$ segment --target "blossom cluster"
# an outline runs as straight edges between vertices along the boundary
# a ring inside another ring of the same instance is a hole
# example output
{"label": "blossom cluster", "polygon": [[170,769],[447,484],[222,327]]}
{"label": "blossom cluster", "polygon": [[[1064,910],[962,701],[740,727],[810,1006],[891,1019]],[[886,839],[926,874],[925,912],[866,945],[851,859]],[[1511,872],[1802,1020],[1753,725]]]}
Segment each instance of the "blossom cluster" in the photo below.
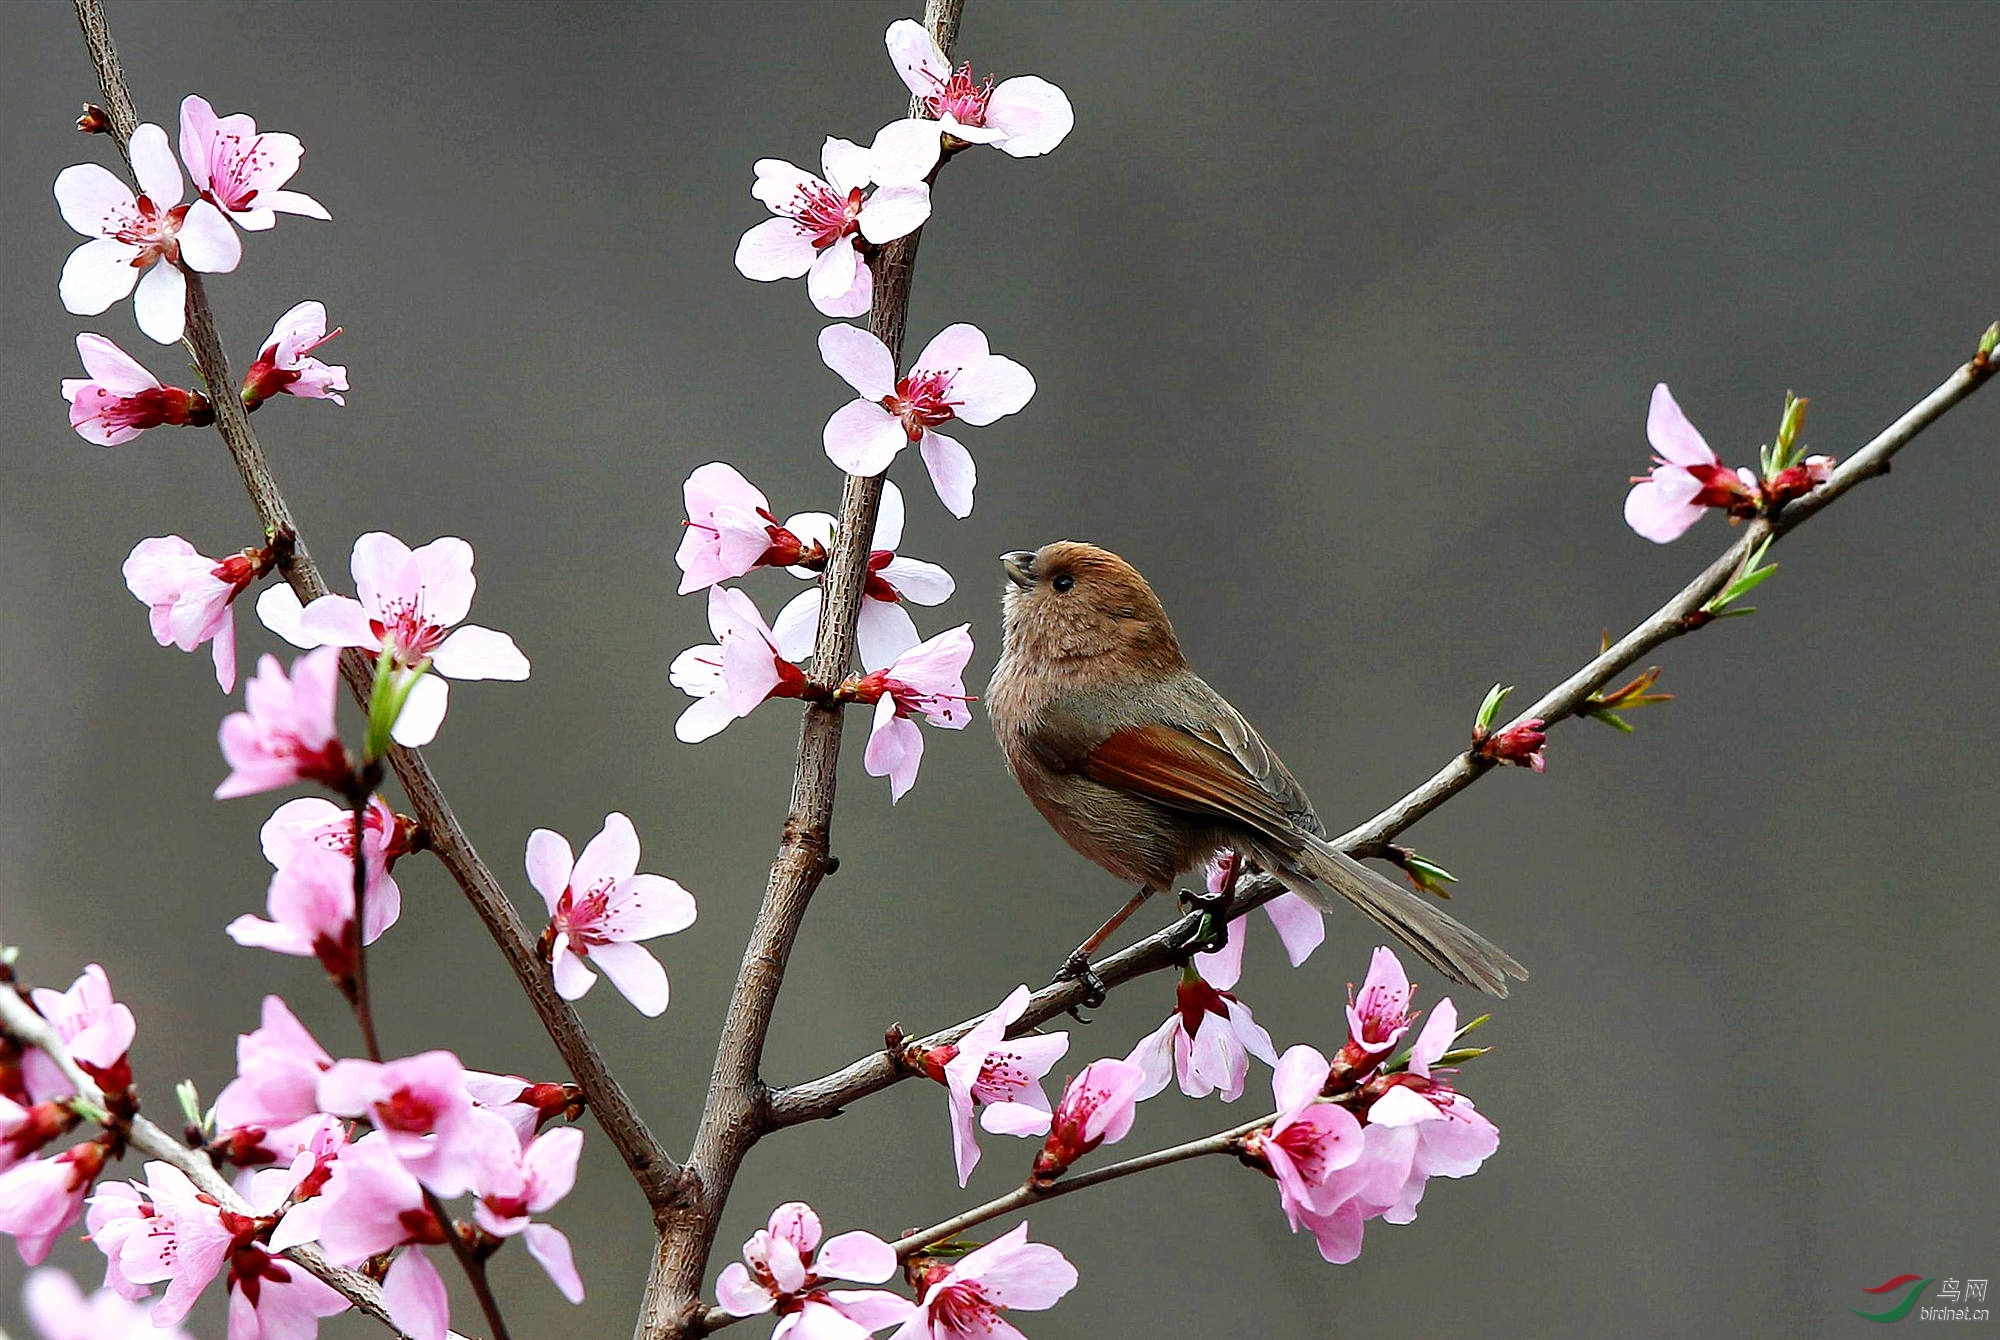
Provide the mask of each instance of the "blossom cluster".
{"label": "blossom cluster", "polygon": [[[898,554],[906,515],[901,490],[885,479],[868,556],[855,640],[864,674],[845,678],[846,666],[818,665],[819,683],[800,667],[813,657],[823,606],[821,585],[839,539],[835,517],[807,511],[780,522],[762,491],[726,462],[696,468],[683,486],[688,519],[678,554],[682,595],[706,589],[713,643],[684,650],[671,665],[670,681],[694,699],[676,725],[680,740],[699,743],[772,698],[828,697],[875,708],[863,766],[889,781],[894,801],[913,786],[924,748],[918,722],[960,730],[971,720],[962,676],[973,650],[968,624],[923,640],[906,606],[939,605],[953,594],[954,580],[941,567]],[[899,20],[884,35],[890,60],[924,113],[883,126],[868,146],[834,136],[824,142],[819,176],[777,158],[757,161],[752,194],[775,216],[744,233],[736,253],[737,270],[756,281],[806,277],[808,297],[824,316],[857,317],[875,304],[875,258],[882,248],[917,231],[931,214],[930,183],[944,158],[979,143],[1018,157],[1040,156],[1058,146],[1074,122],[1062,90],[1035,76],[975,82],[969,65],[954,69],[930,33],[913,20]],[[817,337],[821,360],[857,394],[826,421],[821,440],[827,457],[851,477],[883,476],[905,448],[916,448],[939,500],[960,519],[972,512],[977,467],[967,447],[941,430],[957,422],[979,427],[1024,409],[1036,386],[1026,367],[992,351],[986,333],[966,322],[941,329],[900,375],[895,354],[874,332],[847,324],[827,325]],[[748,594],[725,584],[761,567],[782,567],[812,584],[768,624]]]}

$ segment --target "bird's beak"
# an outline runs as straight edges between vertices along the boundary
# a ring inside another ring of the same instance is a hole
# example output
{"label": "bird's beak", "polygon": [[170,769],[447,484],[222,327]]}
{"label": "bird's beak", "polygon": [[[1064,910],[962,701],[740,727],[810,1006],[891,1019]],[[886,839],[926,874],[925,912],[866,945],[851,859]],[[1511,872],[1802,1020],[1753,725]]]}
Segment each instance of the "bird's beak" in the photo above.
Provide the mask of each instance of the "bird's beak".
{"label": "bird's beak", "polygon": [[1032,587],[1035,580],[1033,567],[1035,555],[1029,551],[1012,551],[999,556],[1007,580],[1016,586],[1024,589]]}

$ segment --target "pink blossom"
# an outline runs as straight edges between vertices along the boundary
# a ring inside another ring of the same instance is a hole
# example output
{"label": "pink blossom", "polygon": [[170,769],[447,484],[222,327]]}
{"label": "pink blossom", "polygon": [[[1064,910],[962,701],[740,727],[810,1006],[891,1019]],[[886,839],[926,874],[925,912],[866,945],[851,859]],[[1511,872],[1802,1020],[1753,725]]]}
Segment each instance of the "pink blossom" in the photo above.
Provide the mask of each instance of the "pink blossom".
{"label": "pink blossom", "polygon": [[1357,996],[1350,985],[1346,1011],[1349,1035],[1343,1052],[1353,1071],[1371,1070],[1383,1062],[1412,1025],[1417,1014],[1411,1009],[1414,988],[1393,950],[1379,945],[1374,951],[1368,973]]}
{"label": "pink blossom", "polygon": [[929,31],[916,21],[905,18],[890,25],[885,35],[889,55],[904,83],[920,101],[927,118],[900,120],[882,129],[872,147],[880,180],[922,181],[935,169],[945,144],[990,144],[1016,158],[1048,154],[1066,137],[1075,122],[1072,106],[1060,88],[1036,76],[1018,76],[995,85],[991,79],[976,83],[969,63],[954,70]]}
{"label": "pink blossom", "polygon": [[979,1248],[952,1265],[935,1267],[927,1274],[918,1311],[889,1340],[1018,1340],[1020,1332],[997,1314],[1009,1310],[1046,1310],[1076,1285],[1077,1271],[1053,1245],[1027,1243],[1028,1226],[1025,1221],[1005,1235]]}
{"label": "pink blossom", "polygon": [[255,121],[244,113],[218,118],[210,104],[200,96],[188,95],[180,106],[179,149],[198,196],[211,202],[244,229],[258,232],[273,227],[279,212],[330,220],[329,212],[310,196],[282,188],[298,170],[303,151],[300,141],[290,134],[257,131]]}
{"label": "pink blossom", "polygon": [[1277,1058],[1268,1034],[1255,1020],[1249,1008],[1228,991],[1206,981],[1191,967],[1184,971],[1177,993],[1178,1007],[1160,1027],[1140,1041],[1127,1058],[1146,1072],[1147,1080],[1138,1097],[1142,1100],[1156,1095],[1176,1076],[1183,1094],[1198,1098],[1218,1091],[1226,1103],[1240,1098],[1246,1083],[1250,1055],[1275,1066]]}
{"label": "pink blossom", "polygon": [[764,494],[727,463],[711,462],[694,470],[682,486],[687,516],[676,560],[683,574],[678,591],[684,595],[746,574],[758,566],[792,564],[804,555],[800,539],[778,523]]}
{"label": "pink blossom", "polygon": [[[261,827],[260,840],[265,857],[274,868],[284,868],[306,851],[329,851],[351,862],[353,858],[353,811],[318,796],[298,797],[280,806]],[[379,794],[371,796],[364,811],[363,844],[369,866],[371,906],[377,894],[394,907],[400,907],[400,889],[389,872],[391,863],[409,849],[411,823],[399,818]]]}
{"label": "pink blossom", "polygon": [[[355,919],[352,859],[312,848],[275,872],[267,889],[268,920],[245,914],[232,921],[225,930],[239,944],[294,956],[317,958],[330,976],[343,981],[354,972],[353,924]],[[372,944],[400,917],[400,890],[390,881],[376,878],[372,867],[367,873],[365,942]]]}
{"label": "pink blossom", "polygon": [[149,609],[150,628],[159,646],[173,645],[190,652],[205,642],[212,642],[212,658],[218,683],[226,694],[235,688],[237,673],[233,601],[269,567],[268,551],[245,550],[221,560],[207,558],[180,536],[146,538],[134,547],[121,569],[130,592]]}
{"label": "pink blossom", "polygon": [[205,396],[198,391],[166,386],[107,338],[90,332],[77,335],[77,349],[88,377],[61,380],[61,393],[70,406],[70,425],[84,440],[106,447],[127,443],[145,430],[162,425],[203,426],[213,423],[213,409]]}
{"label": "pink blossom", "polygon": [[246,409],[253,410],[272,395],[283,394],[304,398],[324,398],[344,406],[343,392],[349,389],[345,366],[327,365],[310,354],[343,332],[338,327],[328,332],[325,306],[316,300],[298,303],[279,318],[244,377],[240,394]]}
{"label": "pink blossom", "polygon": [[1093,1062],[1068,1082],[1052,1114],[1027,1104],[999,1103],[988,1107],[982,1122],[993,1133],[1047,1136],[1032,1168],[1035,1179],[1045,1181],[1057,1177],[1079,1158],[1103,1144],[1119,1142],[1129,1131],[1135,1119],[1139,1093],[1148,1081],[1145,1070],[1125,1060],[1101,1059]]}
{"label": "pink blossom", "polygon": [[668,1008],[669,984],[665,970],[639,942],[686,929],[696,919],[696,900],[672,879],[637,872],[640,843],[629,817],[615,812],[607,815],[602,829],[577,859],[564,837],[542,828],[529,835],[526,860],[530,881],[542,895],[550,913],[549,952],[557,992],[566,999],[580,999],[597,981],[587,964],[595,962],[641,1013],[654,1018]]}
{"label": "pink blossom", "polygon": [[348,785],[352,769],[335,727],[335,700],[338,684],[338,652],[325,647],[295,659],[289,679],[275,657],[265,654],[245,691],[246,710],[226,716],[219,731],[221,751],[233,770],[215,790],[216,798],[232,798],[276,789],[300,781],[312,781],[340,791]]}
{"label": "pink blossom", "polygon": [[872,276],[859,251],[857,239],[878,246],[917,230],[930,215],[929,187],[920,182],[884,186],[869,193],[875,171],[870,151],[848,141],[830,136],[822,148],[824,180],[777,158],[758,160],[752,194],[777,216],[748,230],[739,242],[734,261],[740,273],[753,280],[770,281],[808,276],[808,295],[821,314],[840,318],[867,313],[872,301]]}
{"label": "pink blossom", "polygon": [[[955,1043],[932,1049],[922,1059],[927,1074],[946,1085],[955,1160],[960,1186],[964,1186],[980,1157],[973,1120],[975,1105],[1012,1104],[1048,1113],[1051,1106],[1040,1081],[1069,1048],[1068,1033],[1032,1034],[1008,1041],[1005,1034],[1025,1011],[1032,993],[1022,984]],[[1009,1113],[1012,1121],[1019,1120],[1019,1113]]]}
{"label": "pink blossom", "polygon": [[448,690],[441,677],[460,680],[525,680],[530,674],[530,664],[507,634],[475,625],[458,626],[468,613],[476,589],[473,548],[462,539],[446,536],[413,550],[392,535],[374,531],[356,539],[350,567],[359,599],[327,593],[302,610],[288,587],[274,586],[258,599],[258,615],[272,631],[302,647],[359,647],[374,655],[389,649],[394,667],[406,672],[436,671],[415,681],[391,733],[397,743],[418,748],[434,738],[448,707]]}
{"label": "pink blossom", "polygon": [[687,744],[706,740],[771,697],[798,697],[807,682],[803,673],[780,653],[774,635],[749,597],[736,589],[717,585],[709,588],[707,619],[718,643],[689,647],[676,657],[669,670],[669,681],[697,700],[676,720],[676,737]]}
{"label": "pink blossom", "polygon": [[565,1116],[574,1119],[580,1112],[580,1092],[575,1085],[553,1082],[533,1082],[517,1076],[467,1070],[464,1077],[468,1091],[476,1105],[502,1118],[514,1132],[523,1147],[527,1146],[544,1123]]}
{"label": "pink blossom", "polygon": [[231,1256],[228,1283],[227,1340],[310,1340],[318,1335],[317,1321],[345,1312],[350,1305],[344,1297],[291,1261],[287,1261],[252,1242],[236,1249]]}
{"label": "pink blossom", "polygon": [[[105,970],[93,962],[64,993],[47,988],[34,988],[29,997],[36,1011],[48,1021],[79,1067],[109,1092],[122,1092],[130,1086],[132,1076],[126,1055],[136,1035],[136,1021],[129,1007],[115,1000]],[[22,1058],[23,1079],[28,1093],[37,1102],[71,1095],[73,1087],[51,1059],[38,1049],[27,1049]]]}
{"label": "pink blossom", "polygon": [[1470,1099],[1456,1092],[1437,1066],[1457,1034],[1457,1012],[1448,997],[1437,1004],[1412,1049],[1409,1068],[1368,1107],[1369,1130],[1382,1132],[1383,1160],[1397,1167],[1407,1152],[1407,1173],[1393,1201],[1382,1213],[1388,1223],[1412,1222],[1427,1179],[1434,1176],[1461,1177],[1473,1174],[1498,1147],[1498,1129],[1476,1109]]}
{"label": "pink blossom", "polygon": [[891,351],[869,331],[846,325],[828,326],[818,340],[824,362],[860,395],[835,413],[823,429],[823,444],[830,459],[850,475],[881,475],[904,447],[917,445],[938,495],[950,512],[962,518],[971,512],[977,472],[969,451],[935,429],[956,419],[978,427],[1023,409],[1035,391],[1034,377],[1019,363],[990,352],[986,336],[975,326],[963,323],[946,327],[925,346],[907,375],[898,380]]}
{"label": "pink blossom", "polygon": [[1759,484],[1753,472],[1728,470],[1681,411],[1664,382],[1653,390],[1647,424],[1648,439],[1656,454],[1654,467],[1648,476],[1637,477],[1625,503],[1625,519],[1635,532],[1656,543],[1670,542],[1688,530],[1707,508],[1718,507],[1733,512],[1756,511]]}
{"label": "pink blossom", "polygon": [[318,1081],[317,1096],[321,1110],[335,1115],[367,1118],[390,1149],[419,1180],[443,1197],[463,1194],[477,1183],[488,1160],[519,1146],[509,1126],[492,1114],[475,1109],[465,1084],[463,1068],[451,1052],[436,1050],[385,1063],[354,1059],[337,1061]]}
{"label": "pink blossom", "polygon": [[75,1145],[55,1157],[22,1162],[0,1174],[0,1234],[15,1236],[17,1250],[25,1265],[40,1265],[55,1242],[81,1215],[86,1195],[105,1164],[106,1146],[94,1140]]}
{"label": "pink blossom", "polygon": [[[1323,914],[1296,894],[1286,893],[1261,905],[1294,968],[1301,965],[1323,941],[1325,933]],[[1248,912],[1228,921],[1224,946],[1215,952],[1193,955],[1195,969],[1210,982],[1225,981],[1231,985],[1240,979]],[[1211,894],[1219,894],[1234,887],[1238,857],[1234,851],[1225,851],[1210,860],[1205,869],[1206,887]]]}
{"label": "pink blossom", "polygon": [[319,1129],[322,1120],[316,1097],[319,1078],[333,1063],[333,1059],[292,1013],[281,998],[273,994],[263,999],[260,1027],[237,1038],[237,1075],[217,1096],[214,1109],[216,1144],[230,1150],[237,1163],[290,1162]]}
{"label": "pink blossom", "polygon": [[563,1127],[537,1136],[525,1150],[515,1149],[512,1156],[493,1159],[484,1170],[476,1190],[475,1218],[482,1229],[498,1238],[518,1235],[570,1303],[580,1303],[586,1295],[567,1237],[551,1225],[531,1222],[531,1216],[542,1214],[564,1198],[574,1186],[584,1132],[574,1127]]}
{"label": "pink blossom", "polygon": [[869,775],[889,777],[893,803],[906,794],[914,782],[923,752],[922,734],[912,717],[919,716],[935,727],[958,730],[970,723],[969,703],[962,677],[973,648],[968,625],[960,625],[913,647],[897,656],[888,666],[862,677],[850,690],[857,701],[875,701],[870,740],[864,752],[864,768]]}
{"label": "pink blossom", "polygon": [[1280,1117],[1269,1128],[1250,1137],[1245,1147],[1250,1156],[1262,1158],[1278,1184],[1281,1204],[1295,1233],[1309,1211],[1333,1208],[1325,1202],[1325,1189],[1331,1174],[1354,1163],[1362,1154],[1364,1139],[1361,1124],[1347,1108],[1320,1099],[1330,1071],[1330,1062],[1313,1047],[1298,1044],[1284,1053],[1273,1073],[1273,1091]]}
{"label": "pink blossom", "polygon": [[442,1279],[418,1247],[444,1245],[446,1229],[425,1203],[422,1186],[390,1145],[390,1132],[379,1130],[350,1145],[333,1164],[316,1221],[322,1250],[337,1264],[355,1265],[403,1246],[384,1281],[385,1300],[398,1327],[423,1340],[443,1340],[449,1329],[448,1302]]}
{"label": "pink blossom", "polygon": [[42,1340],[193,1340],[186,1331],[177,1326],[156,1328],[146,1309],[107,1288],[85,1296],[67,1271],[45,1266],[28,1273],[23,1294],[23,1310]]}
{"label": "pink blossom", "polygon": [[73,250],[65,264],[59,289],[66,310],[77,315],[97,315],[138,288],[134,312],[142,332],[162,344],[178,342],[184,331],[186,282],[180,266],[210,273],[233,271],[241,257],[241,242],[218,208],[206,200],[180,205],[184,185],[164,130],[150,122],[136,128],[127,147],[142,193],[136,196],[122,180],[98,164],[79,164],[64,169],[55,180],[54,192],[65,222],[76,232],[92,239]]}
{"label": "pink blossom", "polygon": [[131,1181],[106,1181],[99,1183],[87,1202],[85,1225],[89,1240],[105,1255],[106,1265],[103,1287],[128,1300],[137,1301],[148,1299],[149,1286],[133,1282],[124,1275],[121,1263],[122,1246],[127,1237],[147,1231],[147,1222],[156,1212],[142,1188]]}
{"label": "pink blossom", "polygon": [[[906,517],[901,490],[891,481],[885,481],[870,548],[863,600],[856,627],[856,645],[865,671],[879,670],[919,641],[918,631],[902,602],[934,607],[949,598],[956,587],[949,573],[938,565],[896,554]],[[792,572],[815,583],[788,602],[771,625],[782,654],[792,661],[805,661],[813,652],[822,601],[822,572],[794,565]],[[803,545],[830,552],[837,538],[837,520],[827,513],[803,513],[788,519],[784,528]]]}
{"label": "pink blossom", "polygon": [[157,1325],[174,1325],[183,1320],[204,1289],[216,1278],[237,1246],[255,1236],[256,1220],[224,1210],[197,1189],[184,1173],[163,1161],[146,1163],[144,1191],[153,1213],[126,1223],[134,1230],[119,1234],[116,1240],[118,1272],[133,1285],[167,1284],[165,1294],[155,1305],[151,1314]]}
{"label": "pink blossom", "polygon": [[730,1316],[745,1317],[776,1311],[781,1315],[772,1340],[795,1336],[800,1340],[852,1340],[907,1319],[915,1310],[912,1303],[882,1290],[827,1290],[822,1286],[835,1279],[877,1284],[894,1276],[899,1264],[892,1245],[872,1234],[859,1231],[839,1235],[821,1244],[822,1224],[816,1213],[804,1202],[789,1202],[774,1209],[766,1228],[757,1231],[743,1246],[743,1261],[726,1266],[717,1282],[717,1301]]}

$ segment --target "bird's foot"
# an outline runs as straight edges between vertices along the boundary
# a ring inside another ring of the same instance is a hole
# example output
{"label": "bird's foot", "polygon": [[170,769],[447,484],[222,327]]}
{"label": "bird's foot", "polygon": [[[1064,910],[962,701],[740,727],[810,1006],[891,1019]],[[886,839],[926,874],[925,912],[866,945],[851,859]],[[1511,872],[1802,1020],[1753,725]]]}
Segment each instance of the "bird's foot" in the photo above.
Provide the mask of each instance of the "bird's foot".
{"label": "bird's foot", "polygon": [[1052,980],[1051,985],[1072,981],[1080,984],[1084,995],[1066,1011],[1080,1023],[1089,1023],[1079,1011],[1086,1009],[1098,1009],[1107,1000],[1107,986],[1092,966],[1088,955],[1080,950],[1070,956]]}
{"label": "bird's foot", "polygon": [[1179,948],[1186,954],[1217,953],[1226,946],[1228,937],[1229,910],[1235,900],[1233,888],[1215,893],[1204,889],[1199,891],[1181,890],[1176,894],[1183,909],[1200,916]]}

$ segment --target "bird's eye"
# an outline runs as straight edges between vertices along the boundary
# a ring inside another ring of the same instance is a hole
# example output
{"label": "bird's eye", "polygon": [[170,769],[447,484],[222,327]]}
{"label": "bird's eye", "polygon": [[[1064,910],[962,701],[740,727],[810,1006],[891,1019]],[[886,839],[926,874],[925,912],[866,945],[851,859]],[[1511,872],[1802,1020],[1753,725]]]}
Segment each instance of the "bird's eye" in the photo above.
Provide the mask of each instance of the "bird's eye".
{"label": "bird's eye", "polygon": [[1067,593],[1074,587],[1075,580],[1072,574],[1064,573],[1053,578],[1051,584],[1056,593]]}

